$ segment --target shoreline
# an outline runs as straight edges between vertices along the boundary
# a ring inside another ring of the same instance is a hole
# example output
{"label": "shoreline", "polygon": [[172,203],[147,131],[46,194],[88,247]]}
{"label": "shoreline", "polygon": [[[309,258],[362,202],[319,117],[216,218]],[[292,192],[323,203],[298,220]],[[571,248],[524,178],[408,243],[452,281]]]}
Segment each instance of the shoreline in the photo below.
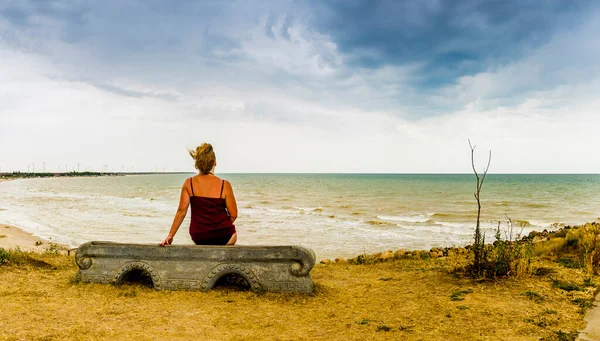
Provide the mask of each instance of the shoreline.
{"label": "shoreline", "polygon": [[0,248],[9,249],[19,249],[23,251],[28,251],[41,252],[45,251],[52,246],[65,250],[69,249],[67,245],[56,243],[50,240],[44,239],[26,231],[19,227],[0,223]]}

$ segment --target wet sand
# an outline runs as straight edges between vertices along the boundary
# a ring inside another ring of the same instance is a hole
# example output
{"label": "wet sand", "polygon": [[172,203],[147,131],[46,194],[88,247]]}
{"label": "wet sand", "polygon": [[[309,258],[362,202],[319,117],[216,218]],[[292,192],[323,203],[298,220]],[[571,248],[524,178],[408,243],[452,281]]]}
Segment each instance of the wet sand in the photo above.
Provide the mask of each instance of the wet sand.
{"label": "wet sand", "polygon": [[[43,251],[49,246],[49,241],[45,240],[30,233],[26,232],[19,228],[11,225],[0,224],[0,248],[11,249],[19,248],[24,251]],[[9,181],[9,179],[0,178],[0,182]]]}

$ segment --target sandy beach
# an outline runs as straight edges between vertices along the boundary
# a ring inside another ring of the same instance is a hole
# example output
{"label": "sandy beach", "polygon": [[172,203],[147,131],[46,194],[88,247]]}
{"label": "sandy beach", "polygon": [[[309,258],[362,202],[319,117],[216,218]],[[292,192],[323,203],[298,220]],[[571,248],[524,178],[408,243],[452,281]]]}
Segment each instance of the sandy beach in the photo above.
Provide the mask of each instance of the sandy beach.
{"label": "sandy beach", "polygon": [[[25,251],[44,251],[49,245],[50,241],[43,239],[14,226],[2,224],[0,224],[0,248],[9,249],[19,248]],[[9,180],[0,178],[0,183]]]}
{"label": "sandy beach", "polygon": [[24,231],[17,227],[8,225],[0,224],[0,248],[9,249],[19,248],[25,251],[43,251],[49,246],[49,241],[40,238],[30,233]]}

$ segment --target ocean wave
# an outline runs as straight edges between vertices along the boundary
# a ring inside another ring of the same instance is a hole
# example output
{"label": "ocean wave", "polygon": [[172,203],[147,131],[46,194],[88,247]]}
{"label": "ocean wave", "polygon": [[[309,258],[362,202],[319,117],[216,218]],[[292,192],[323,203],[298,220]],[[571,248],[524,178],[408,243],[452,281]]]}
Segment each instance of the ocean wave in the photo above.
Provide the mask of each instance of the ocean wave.
{"label": "ocean wave", "polygon": [[419,215],[414,215],[406,216],[402,215],[396,216],[392,216],[382,215],[376,217],[379,219],[389,221],[394,221],[413,223],[423,223],[428,221],[432,215],[430,214],[423,214]]}
{"label": "ocean wave", "polygon": [[377,220],[369,220],[364,222],[370,225],[376,225],[374,226],[383,225],[393,225],[389,222]]}
{"label": "ocean wave", "polygon": [[549,207],[551,206],[543,203],[536,202],[536,203],[527,202],[525,203],[521,203],[520,205],[525,207],[532,208],[542,208]]}
{"label": "ocean wave", "polygon": [[435,218],[460,218],[464,219],[473,218],[477,217],[477,216],[476,212],[470,212],[456,211],[458,212],[448,213],[435,213],[430,217]]}
{"label": "ocean wave", "polygon": [[474,232],[470,229],[463,228],[462,226],[450,224],[434,223],[428,223],[430,224],[411,225],[407,225],[397,224],[397,226],[405,230],[415,231],[416,233],[420,233],[427,232],[433,234],[447,234],[461,236],[465,236],[470,235]]}
{"label": "ocean wave", "polygon": [[306,212],[318,211],[321,210],[322,212],[322,207],[302,207],[294,206],[294,209]]}
{"label": "ocean wave", "polygon": [[65,244],[73,247],[78,245],[76,241],[69,237],[58,232],[49,226],[42,224],[15,210],[5,210],[0,217],[0,223],[15,226],[40,238],[53,241],[61,244]]}

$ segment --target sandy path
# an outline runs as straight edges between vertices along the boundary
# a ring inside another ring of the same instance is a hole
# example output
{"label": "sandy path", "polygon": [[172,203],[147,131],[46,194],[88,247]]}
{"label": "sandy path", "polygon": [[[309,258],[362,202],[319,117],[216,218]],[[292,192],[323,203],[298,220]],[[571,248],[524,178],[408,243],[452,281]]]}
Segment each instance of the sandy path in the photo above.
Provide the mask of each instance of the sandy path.
{"label": "sandy path", "polygon": [[581,331],[577,340],[586,341],[600,341],[600,293],[596,297],[593,308],[586,313],[585,320],[587,324],[585,330]]}

